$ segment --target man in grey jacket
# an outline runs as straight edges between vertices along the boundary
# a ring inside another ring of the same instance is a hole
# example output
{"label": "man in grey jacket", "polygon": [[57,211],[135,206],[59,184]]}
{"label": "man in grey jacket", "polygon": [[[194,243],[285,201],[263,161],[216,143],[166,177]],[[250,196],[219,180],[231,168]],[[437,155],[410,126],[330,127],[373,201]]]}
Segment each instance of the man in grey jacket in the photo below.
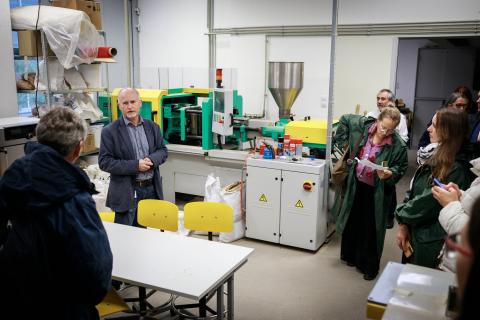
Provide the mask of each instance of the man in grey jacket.
{"label": "man in grey jacket", "polygon": [[118,104],[123,116],[103,129],[99,154],[99,169],[111,173],[109,189],[107,196],[106,205],[115,211],[115,223],[138,226],[136,216],[138,200],[147,199],[163,199],[162,182],[159,166],[167,160],[167,149],[164,143],[160,128],[155,122],[142,118],[139,113],[142,104],[138,91],[132,88],[124,88],[118,94]]}

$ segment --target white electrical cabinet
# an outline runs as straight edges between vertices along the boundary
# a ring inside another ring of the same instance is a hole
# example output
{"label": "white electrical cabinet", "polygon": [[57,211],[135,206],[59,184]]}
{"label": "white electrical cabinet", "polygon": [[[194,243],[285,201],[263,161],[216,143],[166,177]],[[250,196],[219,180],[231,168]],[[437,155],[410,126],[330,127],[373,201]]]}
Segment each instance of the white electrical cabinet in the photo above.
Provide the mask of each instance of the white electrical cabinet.
{"label": "white electrical cabinet", "polygon": [[324,243],[327,232],[327,215],[323,205],[323,192],[324,160],[312,160],[306,159],[297,162],[281,160],[273,160],[249,158],[247,162],[246,215],[246,237],[312,250],[316,250]]}

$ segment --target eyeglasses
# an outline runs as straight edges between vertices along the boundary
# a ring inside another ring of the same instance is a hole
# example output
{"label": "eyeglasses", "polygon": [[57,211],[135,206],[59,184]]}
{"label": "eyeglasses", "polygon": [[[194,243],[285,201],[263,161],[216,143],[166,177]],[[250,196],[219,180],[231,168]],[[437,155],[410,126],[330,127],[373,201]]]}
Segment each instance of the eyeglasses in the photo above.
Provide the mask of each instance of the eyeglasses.
{"label": "eyeglasses", "polygon": [[378,122],[378,127],[379,131],[380,131],[384,133],[389,134],[393,133],[395,129],[391,129],[386,127],[380,122]]}
{"label": "eyeglasses", "polygon": [[455,233],[447,236],[445,241],[446,255],[449,258],[455,258],[457,254],[458,253],[459,253],[464,256],[468,257],[472,257],[472,253],[470,249],[466,247],[461,245],[461,234],[459,233]]}

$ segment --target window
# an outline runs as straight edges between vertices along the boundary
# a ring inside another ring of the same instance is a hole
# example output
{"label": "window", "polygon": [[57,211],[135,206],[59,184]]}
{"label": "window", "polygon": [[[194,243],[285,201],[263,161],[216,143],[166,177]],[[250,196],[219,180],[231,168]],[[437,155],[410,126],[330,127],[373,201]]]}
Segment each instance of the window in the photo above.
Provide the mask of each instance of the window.
{"label": "window", "polygon": [[[12,31],[12,41],[14,53],[14,64],[16,79],[21,79],[25,73],[30,74],[36,74],[36,59],[28,58],[26,60],[22,57],[18,55],[18,36],[16,31]],[[35,104],[35,94],[31,94],[17,93],[18,109],[18,114],[24,116],[31,115],[31,111]],[[12,8],[24,6],[37,5],[39,1],[37,0],[10,0],[10,8]],[[38,93],[38,103],[40,104],[45,103],[45,95]]]}

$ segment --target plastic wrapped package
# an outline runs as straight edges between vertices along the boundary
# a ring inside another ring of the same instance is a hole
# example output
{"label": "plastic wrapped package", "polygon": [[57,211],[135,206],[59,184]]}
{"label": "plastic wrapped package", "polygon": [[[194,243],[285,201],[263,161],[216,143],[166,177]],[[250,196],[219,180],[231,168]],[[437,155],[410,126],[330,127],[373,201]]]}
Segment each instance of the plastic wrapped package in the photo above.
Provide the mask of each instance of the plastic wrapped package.
{"label": "plastic wrapped package", "polygon": [[[50,80],[50,90],[56,91],[57,90],[62,90],[66,89],[64,78],[64,69],[63,67],[56,58],[48,58],[48,77]],[[39,83],[38,84],[38,90],[46,90],[47,86],[46,64],[43,60],[39,62],[39,70],[38,83],[36,78],[35,80],[35,84]]]}
{"label": "plastic wrapped package", "polygon": [[[97,46],[100,40],[100,37],[95,27],[91,22],[87,14],[81,11],[65,8],[46,6],[40,6],[40,13],[38,21],[38,28],[44,31],[48,44],[57,57],[62,66],[67,69],[82,63],[91,63],[97,55]],[[26,6],[11,9],[11,16],[12,28],[16,30],[35,30],[38,12],[38,6]]]}

